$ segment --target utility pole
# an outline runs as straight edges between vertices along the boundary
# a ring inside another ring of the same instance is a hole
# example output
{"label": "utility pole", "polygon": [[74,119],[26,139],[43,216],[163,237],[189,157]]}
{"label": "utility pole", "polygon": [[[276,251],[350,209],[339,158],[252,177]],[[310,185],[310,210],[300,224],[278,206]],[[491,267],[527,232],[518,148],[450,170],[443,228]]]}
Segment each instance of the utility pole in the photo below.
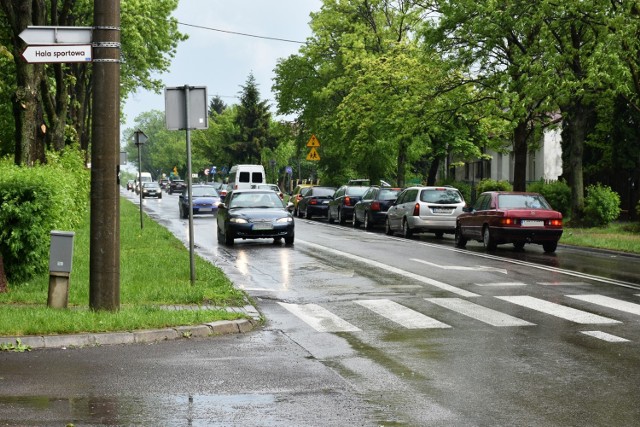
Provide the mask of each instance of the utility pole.
{"label": "utility pole", "polygon": [[120,113],[120,0],[94,0],[93,59],[93,101],[91,159],[91,210],[90,233],[90,309],[95,310],[103,310],[118,311],[120,304],[120,223],[119,219],[120,205],[119,191]]}

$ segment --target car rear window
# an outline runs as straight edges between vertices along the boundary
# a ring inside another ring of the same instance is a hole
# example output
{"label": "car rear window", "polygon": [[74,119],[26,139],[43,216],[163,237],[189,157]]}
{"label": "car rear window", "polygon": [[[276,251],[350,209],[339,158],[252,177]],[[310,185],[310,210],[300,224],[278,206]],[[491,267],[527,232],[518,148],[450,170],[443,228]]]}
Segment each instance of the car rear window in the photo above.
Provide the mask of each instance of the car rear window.
{"label": "car rear window", "polygon": [[378,199],[381,200],[392,200],[396,199],[400,191],[400,189],[381,189],[379,195]]}
{"label": "car rear window", "polygon": [[318,196],[322,197],[323,196],[331,196],[335,193],[335,189],[331,188],[327,188],[315,187],[317,188],[313,188],[309,195]]}
{"label": "car rear window", "polygon": [[463,201],[461,194],[457,190],[453,189],[426,189],[421,192],[420,199],[422,202],[444,204],[451,204],[462,203]]}
{"label": "car rear window", "polygon": [[546,201],[542,196],[536,195],[499,195],[498,198],[499,208],[514,208],[537,209],[551,209],[550,205]]}
{"label": "car rear window", "polygon": [[371,187],[363,186],[356,186],[352,187],[347,187],[346,192],[347,195],[352,196],[361,196]]}

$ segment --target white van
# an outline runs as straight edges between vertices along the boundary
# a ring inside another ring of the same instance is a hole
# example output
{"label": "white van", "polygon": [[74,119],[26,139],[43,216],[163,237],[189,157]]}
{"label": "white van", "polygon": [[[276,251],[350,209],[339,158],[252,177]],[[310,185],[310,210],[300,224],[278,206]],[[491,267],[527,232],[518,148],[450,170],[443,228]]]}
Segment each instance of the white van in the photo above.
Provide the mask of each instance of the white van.
{"label": "white van", "polygon": [[228,181],[231,189],[250,189],[253,185],[266,183],[265,172],[263,165],[253,165],[245,164],[243,165],[236,165],[232,166],[229,172]]}
{"label": "white van", "polygon": [[140,172],[139,176],[136,177],[140,179],[136,179],[134,183],[135,191],[137,193],[139,193],[140,189],[141,183],[148,182],[152,182],[153,180],[150,172]]}

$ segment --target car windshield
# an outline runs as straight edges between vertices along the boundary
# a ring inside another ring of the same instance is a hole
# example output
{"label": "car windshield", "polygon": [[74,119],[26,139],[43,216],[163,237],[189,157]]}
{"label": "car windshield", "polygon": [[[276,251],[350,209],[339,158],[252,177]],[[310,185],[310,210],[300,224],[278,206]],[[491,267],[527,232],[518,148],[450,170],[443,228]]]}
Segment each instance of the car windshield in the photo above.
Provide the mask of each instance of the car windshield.
{"label": "car windshield", "polygon": [[143,187],[146,188],[158,188],[158,184],[155,182],[145,182],[144,184],[143,182]]}
{"label": "car windshield", "polygon": [[193,187],[192,190],[192,196],[195,197],[218,197],[218,194],[214,187],[209,186],[205,186],[207,187]]}
{"label": "car windshield", "polygon": [[452,204],[459,203],[463,202],[462,198],[460,194],[457,190],[451,189],[432,189],[428,190],[424,190],[421,192],[420,199],[423,202],[431,203],[448,204]]}
{"label": "car windshield", "polygon": [[551,209],[551,207],[543,197],[539,195],[511,194],[498,195],[498,203],[500,208],[514,208],[537,209]]}
{"label": "car windshield", "polygon": [[282,201],[276,193],[271,191],[266,192],[246,192],[234,193],[230,202],[229,203],[229,208],[278,208],[282,209],[284,206]]}

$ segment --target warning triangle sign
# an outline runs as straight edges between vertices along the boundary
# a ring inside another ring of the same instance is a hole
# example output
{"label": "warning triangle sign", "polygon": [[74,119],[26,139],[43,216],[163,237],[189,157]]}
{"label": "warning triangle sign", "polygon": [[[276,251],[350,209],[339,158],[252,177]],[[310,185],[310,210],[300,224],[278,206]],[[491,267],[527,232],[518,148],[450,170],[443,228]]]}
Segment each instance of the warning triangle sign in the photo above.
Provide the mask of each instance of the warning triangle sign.
{"label": "warning triangle sign", "polygon": [[312,134],[312,136],[311,137],[306,145],[308,147],[319,147],[320,145],[319,141],[316,136]]}
{"label": "warning triangle sign", "polygon": [[306,158],[306,160],[315,161],[319,161],[320,159],[320,157],[315,147],[312,147]]}

